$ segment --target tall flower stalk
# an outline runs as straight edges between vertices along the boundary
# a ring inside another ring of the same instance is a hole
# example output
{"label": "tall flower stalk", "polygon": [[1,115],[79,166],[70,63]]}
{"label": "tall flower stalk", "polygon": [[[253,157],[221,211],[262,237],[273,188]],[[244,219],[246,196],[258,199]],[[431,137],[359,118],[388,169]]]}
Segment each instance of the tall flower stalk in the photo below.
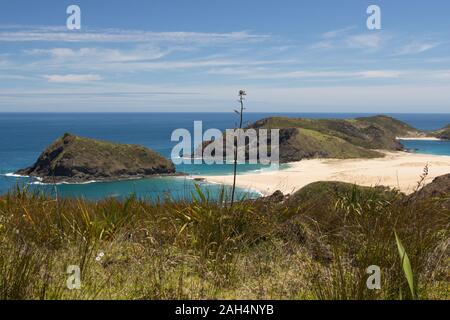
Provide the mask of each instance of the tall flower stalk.
{"label": "tall flower stalk", "polygon": [[[241,130],[242,130],[243,122],[244,102],[244,96],[246,96],[246,92],[244,90],[240,90],[239,92],[239,96],[240,110],[235,110],[235,111],[239,116],[239,123],[237,139],[239,139],[239,135]],[[237,161],[238,147],[238,143],[234,148],[234,158],[233,179],[232,191],[231,200],[231,206],[233,206],[235,197],[236,182],[237,170]]]}

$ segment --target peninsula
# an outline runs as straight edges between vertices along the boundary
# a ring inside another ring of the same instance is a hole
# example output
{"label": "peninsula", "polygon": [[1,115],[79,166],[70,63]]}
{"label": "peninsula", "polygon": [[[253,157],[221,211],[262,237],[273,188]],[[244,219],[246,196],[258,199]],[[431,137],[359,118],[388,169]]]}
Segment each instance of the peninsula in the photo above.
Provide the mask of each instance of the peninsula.
{"label": "peninsula", "polygon": [[[252,172],[240,174],[236,182],[237,186],[258,191],[265,195],[269,195],[278,190],[286,194],[292,194],[308,184],[320,181],[337,181],[366,186],[376,186],[381,185],[397,189],[407,194],[413,193],[425,168],[429,171],[425,183],[431,182],[436,177],[450,173],[450,156],[431,155],[408,152],[401,141],[411,139],[449,140],[450,134],[450,125],[438,131],[425,131],[417,129],[401,121],[384,115],[351,119],[319,119],[272,117],[260,120],[247,127],[255,129],[280,129],[280,163],[289,163],[284,170],[267,170],[256,173]],[[198,179],[204,179],[208,182],[231,185],[234,178],[230,175],[209,175],[207,176],[193,176]]]}
{"label": "peninsula", "polygon": [[[366,159],[383,157],[384,153],[379,150],[394,151],[405,151],[404,147],[397,138],[402,137],[413,138],[431,136],[435,137],[433,132],[427,132],[419,130],[401,121],[384,115],[351,119],[315,119],[305,118],[271,117],[260,120],[249,125],[246,129],[255,129],[258,133],[260,129],[279,129],[279,163],[287,163],[310,159]],[[213,148],[216,141],[206,141],[202,145],[203,149],[210,144]],[[245,154],[249,153],[251,147],[247,145]],[[222,138],[226,139],[225,133]]]}

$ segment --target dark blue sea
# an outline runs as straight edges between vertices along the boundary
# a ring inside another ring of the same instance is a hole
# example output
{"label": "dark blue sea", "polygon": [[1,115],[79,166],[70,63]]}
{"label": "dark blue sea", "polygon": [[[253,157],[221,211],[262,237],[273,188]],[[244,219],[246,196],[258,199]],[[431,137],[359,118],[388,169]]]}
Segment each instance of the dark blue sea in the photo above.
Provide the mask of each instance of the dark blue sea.
{"label": "dark blue sea", "polygon": [[[169,158],[172,149],[178,142],[171,142],[171,135],[174,129],[185,128],[192,132],[194,121],[203,120],[203,130],[214,128],[221,130],[235,127],[237,119],[234,113],[0,113],[0,195],[18,185],[50,192],[54,191],[54,186],[34,184],[27,178],[11,177],[10,173],[33,164],[43,150],[57,138],[67,132],[82,136],[116,142],[137,144],[149,147]],[[66,197],[84,197],[90,199],[100,199],[106,197],[114,197],[123,198],[133,194],[150,199],[169,197],[177,199],[191,197],[195,182],[188,178],[158,178],[126,181],[82,184],[73,185],[65,184],[57,186],[59,194]],[[439,129],[450,123],[450,114],[390,114],[396,118],[406,122],[419,129],[430,130]],[[322,118],[348,118],[371,115],[370,114],[284,113],[247,113],[244,118],[248,123],[270,116],[280,116]],[[403,141],[407,148],[423,153],[431,154],[450,155],[450,142],[430,141]],[[204,175],[232,173],[232,165],[179,165],[176,170],[187,173]],[[222,186],[201,183],[201,188],[213,197],[218,194]],[[238,169],[239,173],[266,169],[258,165],[240,164]],[[239,196],[257,196],[257,193],[247,190],[239,190]]]}

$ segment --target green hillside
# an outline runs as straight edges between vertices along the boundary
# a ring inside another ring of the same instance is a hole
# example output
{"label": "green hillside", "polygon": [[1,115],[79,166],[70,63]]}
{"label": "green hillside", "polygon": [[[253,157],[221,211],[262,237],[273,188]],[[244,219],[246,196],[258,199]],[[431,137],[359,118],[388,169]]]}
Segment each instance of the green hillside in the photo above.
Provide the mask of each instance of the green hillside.
{"label": "green hillside", "polygon": [[66,133],[66,134],[55,141],[42,153],[34,165],[28,168],[20,170],[16,173],[23,175],[38,177],[49,182],[56,181],[75,182],[79,182],[91,180],[113,180],[154,175],[155,174],[170,174],[175,172],[175,167],[171,161],[166,159],[156,152],[145,147],[136,145],[115,143],[86,138]]}
{"label": "green hillside", "polygon": [[403,146],[396,138],[400,136],[414,136],[420,134],[420,131],[396,119],[386,116],[375,116],[352,119],[313,119],[301,118],[273,117],[260,120],[250,125],[249,128],[259,129],[263,128],[270,129],[280,129],[280,162],[296,161],[308,158],[367,158],[382,157],[381,153],[374,150],[388,150],[392,151],[403,150]]}

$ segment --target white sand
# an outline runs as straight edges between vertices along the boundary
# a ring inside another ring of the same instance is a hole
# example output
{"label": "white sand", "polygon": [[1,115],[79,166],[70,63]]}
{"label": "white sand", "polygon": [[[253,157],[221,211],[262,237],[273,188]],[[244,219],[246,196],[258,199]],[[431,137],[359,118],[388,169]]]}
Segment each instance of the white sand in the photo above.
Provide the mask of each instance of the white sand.
{"label": "white sand", "polygon": [[[292,193],[306,185],[318,181],[339,181],[368,186],[382,185],[396,188],[405,193],[412,193],[416,187],[425,166],[429,164],[429,173],[424,183],[429,183],[436,177],[450,173],[450,156],[427,155],[402,152],[386,152],[386,157],[374,159],[352,159],[346,160],[314,159],[291,163],[288,169],[238,175],[237,180],[237,186],[250,189],[257,190],[266,195],[270,194],[277,190],[281,190],[285,194]],[[225,184],[232,184],[233,175],[225,176],[205,176],[196,178],[204,178],[209,182]]]}

